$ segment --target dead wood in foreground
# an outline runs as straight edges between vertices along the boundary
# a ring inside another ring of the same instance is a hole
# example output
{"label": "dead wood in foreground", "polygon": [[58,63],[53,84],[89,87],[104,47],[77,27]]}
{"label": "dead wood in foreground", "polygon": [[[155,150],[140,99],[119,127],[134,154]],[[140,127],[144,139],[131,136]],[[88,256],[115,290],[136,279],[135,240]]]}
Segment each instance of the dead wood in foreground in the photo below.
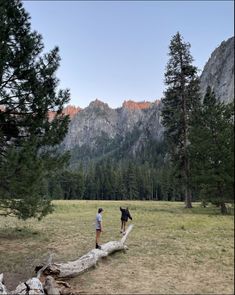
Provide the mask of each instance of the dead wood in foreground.
{"label": "dead wood in foreground", "polygon": [[25,295],[30,295],[37,294],[44,295],[75,294],[70,290],[70,285],[66,282],[58,280],[60,278],[71,278],[76,276],[80,274],[89,269],[97,264],[98,260],[109,255],[114,252],[127,249],[125,242],[129,234],[133,227],[133,225],[130,225],[127,230],[125,234],[120,241],[111,241],[101,245],[101,249],[93,249],[78,259],[74,261],[70,261],[66,263],[52,263],[52,256],[51,254],[45,266],[36,266],[37,273],[36,277],[31,278],[25,282],[19,284],[14,291],[8,292],[6,287],[3,282],[3,274],[0,274],[0,295],[14,294]]}

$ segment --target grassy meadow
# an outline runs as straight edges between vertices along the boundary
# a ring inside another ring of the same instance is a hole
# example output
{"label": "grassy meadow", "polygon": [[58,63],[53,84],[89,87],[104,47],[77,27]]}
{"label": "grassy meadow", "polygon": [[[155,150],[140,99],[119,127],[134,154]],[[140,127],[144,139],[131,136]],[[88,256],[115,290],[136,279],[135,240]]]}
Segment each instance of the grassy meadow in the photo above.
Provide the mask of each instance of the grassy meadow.
{"label": "grassy meadow", "polygon": [[201,208],[199,203],[195,204],[193,209],[184,209],[183,203],[176,202],[124,201],[54,201],[55,211],[40,222],[36,220],[20,221],[14,218],[8,218],[0,217],[0,272],[4,273],[6,286],[12,291],[18,283],[32,276],[36,265],[46,261],[50,253],[54,253],[54,262],[63,262],[76,259],[94,248],[95,236],[94,228],[96,211],[98,207],[104,207],[103,220],[104,232],[101,239],[101,243],[120,238],[120,215],[119,206],[128,206],[132,215],[134,227],[127,240],[129,250],[125,252],[118,252],[99,262],[98,266],[77,277],[70,280],[71,286],[76,290],[83,293],[116,294],[196,294],[234,294],[234,215],[220,216],[219,209],[212,206],[205,208]]}

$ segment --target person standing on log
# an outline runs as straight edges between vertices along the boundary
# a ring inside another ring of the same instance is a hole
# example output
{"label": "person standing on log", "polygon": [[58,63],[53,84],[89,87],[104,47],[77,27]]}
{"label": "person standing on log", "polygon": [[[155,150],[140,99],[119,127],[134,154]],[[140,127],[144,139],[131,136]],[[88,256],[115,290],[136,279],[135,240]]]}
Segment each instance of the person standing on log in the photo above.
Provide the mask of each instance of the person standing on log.
{"label": "person standing on log", "polygon": [[99,244],[100,235],[102,231],[102,212],[104,211],[103,208],[99,208],[98,211],[97,215],[96,216],[96,249],[101,249],[101,246]]}
{"label": "person standing on log", "polygon": [[125,230],[126,224],[128,220],[128,218],[132,220],[132,218],[129,211],[128,207],[126,208],[124,208],[120,207],[121,215],[122,213],[121,218],[121,227],[120,234],[121,232],[124,236],[125,234]]}

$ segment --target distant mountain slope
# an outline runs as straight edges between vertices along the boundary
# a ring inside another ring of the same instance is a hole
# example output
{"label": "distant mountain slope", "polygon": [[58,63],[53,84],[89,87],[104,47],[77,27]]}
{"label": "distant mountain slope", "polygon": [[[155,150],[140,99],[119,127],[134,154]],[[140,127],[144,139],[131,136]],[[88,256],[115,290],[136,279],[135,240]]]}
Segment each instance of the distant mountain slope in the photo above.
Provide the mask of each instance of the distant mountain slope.
{"label": "distant mountain slope", "polygon": [[227,41],[224,41],[214,50],[205,66],[200,78],[201,84],[201,90],[203,95],[205,94],[207,86],[210,85],[213,89],[218,99],[222,101],[229,102],[234,100],[234,37],[230,37]]}
{"label": "distant mountain slope", "polygon": [[163,128],[160,121],[160,105],[159,101],[152,103],[145,102],[147,103],[124,102],[122,108],[112,109],[107,104],[95,99],[87,108],[79,111],[71,120],[68,133],[63,143],[63,148],[66,150],[70,150],[77,160],[88,158],[99,158],[102,156],[112,155],[116,157],[120,155],[126,156],[130,155],[134,155],[142,150],[143,148],[150,139],[155,141],[161,140]]}

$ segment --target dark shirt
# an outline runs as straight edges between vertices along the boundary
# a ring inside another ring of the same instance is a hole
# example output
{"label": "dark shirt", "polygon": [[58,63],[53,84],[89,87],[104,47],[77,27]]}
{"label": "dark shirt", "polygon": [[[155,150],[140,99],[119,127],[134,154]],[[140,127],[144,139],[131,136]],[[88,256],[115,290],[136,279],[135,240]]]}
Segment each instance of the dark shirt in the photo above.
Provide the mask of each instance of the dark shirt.
{"label": "dark shirt", "polygon": [[128,221],[128,218],[132,220],[132,218],[128,209],[122,208],[120,206],[120,210],[122,214],[121,216],[121,220],[124,221]]}

